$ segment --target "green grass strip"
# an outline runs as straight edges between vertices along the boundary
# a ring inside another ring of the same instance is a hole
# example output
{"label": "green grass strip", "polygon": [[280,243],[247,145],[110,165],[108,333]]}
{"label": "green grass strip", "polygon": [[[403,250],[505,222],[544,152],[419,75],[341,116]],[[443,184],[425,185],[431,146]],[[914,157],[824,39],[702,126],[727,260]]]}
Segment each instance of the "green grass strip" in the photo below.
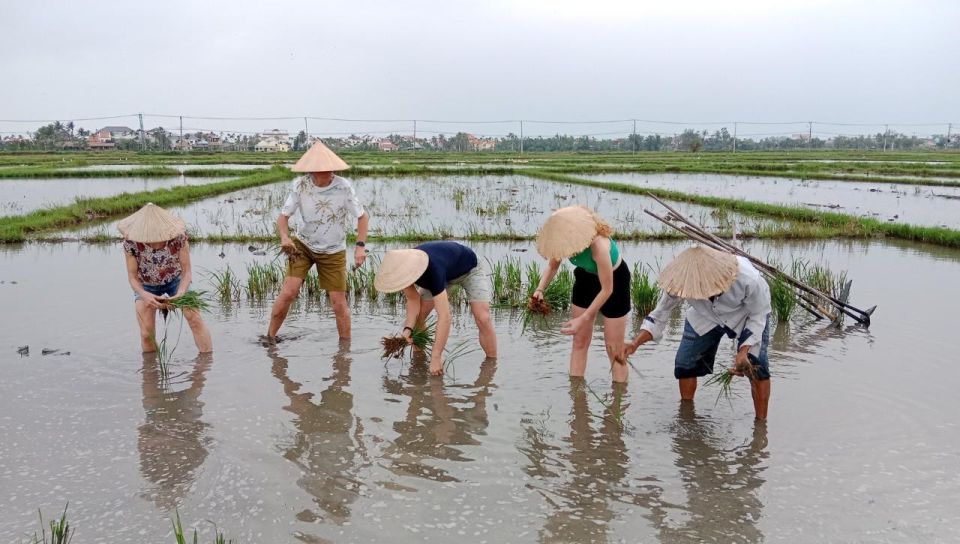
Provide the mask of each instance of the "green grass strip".
{"label": "green grass strip", "polygon": [[9,179],[20,179],[53,178],[57,179],[74,178],[127,178],[131,177],[146,178],[187,176],[188,177],[228,177],[242,176],[265,171],[261,169],[187,169],[182,172],[173,168],[161,166],[153,166],[128,170],[67,170],[59,168],[39,167],[22,167],[0,168],[0,180]]}
{"label": "green grass strip", "polygon": [[261,171],[237,178],[209,184],[159,189],[153,191],[133,193],[124,193],[108,197],[79,199],[74,204],[38,210],[25,215],[6,217],[0,217],[0,242],[5,243],[25,242],[28,234],[70,227],[86,223],[90,223],[133,212],[149,202],[162,206],[168,206],[186,203],[203,198],[290,179],[294,176],[287,168],[275,167],[265,171]]}
{"label": "green grass strip", "polygon": [[836,231],[835,236],[854,237],[886,236],[956,248],[960,248],[960,231],[942,227],[929,227],[882,221],[833,212],[819,211],[801,207],[755,202],[737,199],[698,195],[663,189],[642,187],[616,182],[601,182],[547,171],[527,170],[525,174],[536,178],[559,182],[600,188],[623,193],[642,195],[650,194],[666,200],[691,203],[753,215],[808,223],[825,228],[825,232]]}

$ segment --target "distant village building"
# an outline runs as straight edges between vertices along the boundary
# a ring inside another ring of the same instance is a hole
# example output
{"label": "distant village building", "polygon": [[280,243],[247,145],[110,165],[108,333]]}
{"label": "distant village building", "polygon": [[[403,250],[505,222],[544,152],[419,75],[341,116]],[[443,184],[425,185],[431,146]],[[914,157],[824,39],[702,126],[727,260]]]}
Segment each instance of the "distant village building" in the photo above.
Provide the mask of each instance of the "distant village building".
{"label": "distant village building", "polygon": [[109,126],[101,129],[97,132],[108,132],[111,139],[118,140],[129,140],[137,138],[138,133],[133,129],[123,126]]}
{"label": "distant village building", "polygon": [[398,146],[388,139],[381,139],[378,143],[379,151],[394,151],[398,150]]}
{"label": "distant village building", "polygon": [[106,128],[103,128],[87,137],[87,147],[91,150],[111,150],[116,148],[116,144],[114,141],[110,131]]}
{"label": "distant village building", "polygon": [[255,145],[254,150],[257,152],[288,152],[290,149],[290,144],[285,141],[281,141],[274,138],[266,138],[261,140]]}
{"label": "distant village building", "polygon": [[471,134],[466,134],[471,148],[477,151],[481,151],[494,150],[497,142],[493,139],[489,139],[479,138]]}

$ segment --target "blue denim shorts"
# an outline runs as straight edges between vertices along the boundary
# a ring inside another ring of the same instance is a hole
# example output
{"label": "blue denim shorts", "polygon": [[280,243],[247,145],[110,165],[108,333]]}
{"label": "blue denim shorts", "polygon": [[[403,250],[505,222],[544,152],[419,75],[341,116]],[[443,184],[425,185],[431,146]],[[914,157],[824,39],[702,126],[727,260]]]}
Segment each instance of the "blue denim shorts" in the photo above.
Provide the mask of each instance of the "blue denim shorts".
{"label": "blue denim shorts", "polygon": [[[151,294],[158,296],[166,295],[171,297],[175,295],[179,287],[181,278],[178,277],[165,284],[156,286],[143,285],[144,290]],[[139,301],[140,297],[138,293],[134,292],[134,299]]]}
{"label": "blue denim shorts", "polygon": [[[675,375],[676,379],[705,376],[713,373],[715,359],[719,345],[724,336],[732,337],[734,333],[723,327],[718,326],[703,335],[698,335],[687,321],[685,322],[683,336],[675,358]],[[759,380],[765,380],[770,378],[768,359],[768,350],[770,330],[770,320],[768,315],[762,337],[758,356],[748,353],[748,358],[753,365],[755,378]],[[749,335],[749,330],[745,329],[736,343],[738,347],[742,344],[742,340]]]}

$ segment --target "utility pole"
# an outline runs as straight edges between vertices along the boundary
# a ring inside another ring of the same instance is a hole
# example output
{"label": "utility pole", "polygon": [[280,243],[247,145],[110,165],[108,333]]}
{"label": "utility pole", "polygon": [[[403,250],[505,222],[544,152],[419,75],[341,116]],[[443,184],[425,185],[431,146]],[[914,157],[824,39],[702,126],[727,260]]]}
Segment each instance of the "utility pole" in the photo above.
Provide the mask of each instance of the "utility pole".
{"label": "utility pole", "polygon": [[632,133],[633,145],[633,149],[634,153],[636,153],[638,149],[637,141],[636,124],[636,119],[632,119],[633,124]]}
{"label": "utility pole", "polygon": [[952,123],[949,123],[948,125],[947,138],[946,147],[949,148],[951,141],[952,127]]}
{"label": "utility pole", "polygon": [[733,153],[736,153],[737,147],[737,134],[738,124],[736,121],[734,124],[733,145]]}
{"label": "utility pole", "polygon": [[808,121],[808,149],[812,150],[812,121]]}
{"label": "utility pole", "polygon": [[884,127],[885,127],[883,138],[883,151],[885,152],[887,148],[887,136],[889,131],[888,127],[885,123]]}
{"label": "utility pole", "polygon": [[305,135],[305,140],[304,144],[306,147],[309,143],[309,129],[307,117],[304,117]]}
{"label": "utility pole", "polygon": [[182,116],[180,116],[179,119],[179,128],[180,135],[179,146],[182,153],[184,151],[183,130],[183,123]]}
{"label": "utility pole", "polygon": [[144,128],[143,123],[143,114],[139,112],[138,117],[139,121],[141,150],[142,152],[145,148]]}
{"label": "utility pole", "polygon": [[519,153],[522,154],[523,152],[523,120],[519,120],[520,128],[520,140]]}

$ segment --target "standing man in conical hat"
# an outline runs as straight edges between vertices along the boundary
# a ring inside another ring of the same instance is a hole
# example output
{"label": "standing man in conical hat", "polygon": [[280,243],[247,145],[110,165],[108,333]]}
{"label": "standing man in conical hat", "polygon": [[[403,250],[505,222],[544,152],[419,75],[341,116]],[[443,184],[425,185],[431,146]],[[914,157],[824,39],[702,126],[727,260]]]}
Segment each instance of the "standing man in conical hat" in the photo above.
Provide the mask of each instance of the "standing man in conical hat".
{"label": "standing man in conical hat", "polygon": [[[350,311],[346,300],[347,278],[347,231],[355,226],[357,231],[356,243],[352,251],[352,265],[359,267],[364,263],[366,256],[365,246],[369,217],[358,200],[350,180],[334,174],[350,167],[319,140],[298,160],[291,170],[306,174],[295,179],[277,221],[282,250],[289,255],[284,283],[272,309],[268,337],[275,338],[311,267],[316,264],[320,288],[327,291],[334,311],[338,333],[341,339],[348,339],[351,335]],[[302,221],[294,238],[289,235],[289,220],[299,210]]]}
{"label": "standing man in conical hat", "polygon": [[682,401],[690,401],[694,398],[698,377],[713,373],[715,359],[719,345],[724,336],[735,339],[737,349],[733,367],[726,371],[749,378],[757,420],[766,420],[770,394],[770,376],[767,355],[770,331],[769,317],[771,307],[769,287],[759,272],[747,259],[706,247],[698,246],[683,251],[663,270],[658,281],[663,292],[657,306],[644,320],[640,332],[625,351],[629,354],[648,341],[661,339],[667,321],[674,309],[684,301],[689,304],[682,338],[675,359],[675,376],[678,380]]}

